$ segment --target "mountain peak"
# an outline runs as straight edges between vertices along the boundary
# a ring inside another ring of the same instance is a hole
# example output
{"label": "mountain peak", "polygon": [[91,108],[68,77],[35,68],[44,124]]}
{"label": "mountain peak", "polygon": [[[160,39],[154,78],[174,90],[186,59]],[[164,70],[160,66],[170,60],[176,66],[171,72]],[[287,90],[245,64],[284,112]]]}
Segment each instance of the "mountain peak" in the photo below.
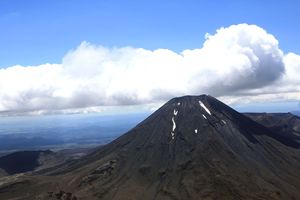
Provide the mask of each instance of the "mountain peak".
{"label": "mountain peak", "polygon": [[[113,190],[109,190],[100,198],[107,199],[124,199],[124,193],[130,199],[198,199],[205,198],[207,194],[205,191],[216,190],[220,192],[209,195],[215,199],[234,199],[231,192],[238,193],[240,197],[255,198],[256,195],[270,197],[278,190],[271,185],[268,189],[264,186],[271,176],[274,182],[282,182],[276,178],[277,173],[270,175],[260,175],[267,171],[284,171],[284,166],[281,162],[288,157],[293,156],[277,152],[286,152],[288,148],[296,148],[300,145],[295,141],[274,135],[268,129],[239,113],[210,95],[200,95],[198,96],[186,96],[173,98],[137,126],[110,144],[100,149],[88,159],[95,160],[100,158],[110,164],[113,169],[112,175],[96,183],[109,188],[118,187]],[[129,193],[128,188],[137,187],[142,188],[148,188],[140,193]],[[257,193],[248,193],[240,189],[241,185]],[[260,184],[249,177],[257,177],[264,181]],[[266,188],[261,192],[257,192],[258,188]],[[122,181],[122,187],[117,186],[119,181]],[[294,174],[295,167],[289,173]],[[286,185],[287,191],[290,186]]]}
{"label": "mountain peak", "polygon": [[187,104],[191,105],[192,104],[200,101],[204,102],[208,102],[213,100],[214,98],[208,95],[204,94],[200,95],[187,95],[179,97],[176,97],[168,101],[166,104],[171,104],[176,105],[174,104],[178,105]]}

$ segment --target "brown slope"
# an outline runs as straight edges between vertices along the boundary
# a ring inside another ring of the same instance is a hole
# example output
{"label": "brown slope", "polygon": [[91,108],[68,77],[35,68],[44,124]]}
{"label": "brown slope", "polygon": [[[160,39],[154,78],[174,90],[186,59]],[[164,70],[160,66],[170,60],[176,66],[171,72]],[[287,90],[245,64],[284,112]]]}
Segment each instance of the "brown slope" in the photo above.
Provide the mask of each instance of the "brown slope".
{"label": "brown slope", "polygon": [[[199,96],[188,96],[172,99],[144,121],[136,127],[113,142],[99,149],[92,154],[79,161],[68,163],[50,172],[51,176],[24,176],[17,181],[28,181],[25,186],[20,184],[4,190],[0,188],[0,198],[6,198],[24,196],[25,188],[30,189],[31,193],[27,193],[29,199],[38,196],[42,199],[49,199],[47,192],[62,190],[71,193],[81,199],[168,199],[300,199],[300,170],[299,143],[293,139],[284,137],[247,118],[214,98],[206,95]],[[209,111],[200,106],[199,101],[203,102]],[[13,195],[7,193],[12,190],[16,191]],[[174,125],[172,117],[177,127],[172,131]],[[171,133],[174,132],[174,140]]]}

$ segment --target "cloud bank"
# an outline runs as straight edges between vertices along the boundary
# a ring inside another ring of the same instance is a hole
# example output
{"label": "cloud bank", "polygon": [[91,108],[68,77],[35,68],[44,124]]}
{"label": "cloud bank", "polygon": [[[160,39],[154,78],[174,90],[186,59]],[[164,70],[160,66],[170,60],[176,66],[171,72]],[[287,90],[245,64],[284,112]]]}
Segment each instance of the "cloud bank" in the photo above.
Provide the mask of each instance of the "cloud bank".
{"label": "cloud bank", "polygon": [[218,29],[213,35],[206,34],[203,46],[198,49],[188,49],[179,53],[166,49],[149,50],[141,48],[126,47],[120,48],[106,48],[101,46],[83,42],[76,48],[68,52],[63,58],[61,64],[44,64],[37,66],[13,66],[0,70],[0,111],[17,112],[37,111],[42,110],[46,111],[103,106],[126,105],[146,104],[164,101],[176,96],[185,95],[195,95],[206,93],[222,98],[228,103],[238,102],[246,97],[249,101],[264,100],[272,98],[273,100],[284,99],[300,100],[300,56],[293,53],[284,54],[279,47],[277,39],[263,29],[255,25],[240,24]]}

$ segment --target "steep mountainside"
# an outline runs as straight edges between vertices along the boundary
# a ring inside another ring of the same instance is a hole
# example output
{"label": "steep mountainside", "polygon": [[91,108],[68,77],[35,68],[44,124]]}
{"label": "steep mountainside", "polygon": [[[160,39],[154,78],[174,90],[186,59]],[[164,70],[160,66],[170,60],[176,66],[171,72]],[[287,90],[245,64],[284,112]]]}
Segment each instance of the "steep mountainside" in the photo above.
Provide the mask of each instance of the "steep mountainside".
{"label": "steep mountainside", "polygon": [[287,137],[268,129],[264,126],[237,112],[211,96],[202,95],[200,96],[186,96],[172,99],[145,120],[128,132],[111,143],[100,148],[91,154],[79,160],[69,162],[60,166],[49,169],[33,175],[22,175],[15,179],[1,184],[0,178],[0,199],[62,199],[86,199],[125,200],[140,199],[149,200],[222,199],[300,199],[300,143],[293,138]]}

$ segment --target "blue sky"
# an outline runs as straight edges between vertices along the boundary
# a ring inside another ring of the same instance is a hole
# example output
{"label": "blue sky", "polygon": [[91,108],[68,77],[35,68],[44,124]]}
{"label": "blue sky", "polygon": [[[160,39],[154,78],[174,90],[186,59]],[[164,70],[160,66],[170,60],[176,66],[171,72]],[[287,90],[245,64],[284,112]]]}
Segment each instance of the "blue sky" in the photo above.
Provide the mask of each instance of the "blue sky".
{"label": "blue sky", "polygon": [[202,1],[186,0],[159,1],[155,0],[148,1],[138,0],[116,1],[100,0],[25,0],[0,0],[0,67],[6,67],[18,64],[23,65],[36,65],[44,63],[59,63],[66,52],[85,41],[109,47],[131,46],[149,49],[166,48],[178,52],[187,49],[199,48],[203,43],[205,33],[214,33],[216,29],[234,24],[245,23],[258,25],[274,35],[279,40],[281,49],[285,52],[292,51],[296,53],[300,53],[300,36],[299,21],[300,1],[271,1],[267,0],[261,1],[256,0],[248,1],[237,0],[233,1],[214,1],[206,0]]}
{"label": "blue sky", "polygon": [[[148,109],[153,109],[170,98],[177,96],[208,93],[241,110],[270,111],[284,111],[299,110],[300,92],[300,33],[299,24],[300,2],[289,0],[285,1],[257,0],[248,1],[170,0],[166,1],[120,0],[116,1],[102,0],[0,0],[0,112],[19,112],[56,113],[63,110],[68,113],[79,108],[78,112],[103,112],[103,106],[143,106]],[[205,38],[206,33],[211,34]]]}

